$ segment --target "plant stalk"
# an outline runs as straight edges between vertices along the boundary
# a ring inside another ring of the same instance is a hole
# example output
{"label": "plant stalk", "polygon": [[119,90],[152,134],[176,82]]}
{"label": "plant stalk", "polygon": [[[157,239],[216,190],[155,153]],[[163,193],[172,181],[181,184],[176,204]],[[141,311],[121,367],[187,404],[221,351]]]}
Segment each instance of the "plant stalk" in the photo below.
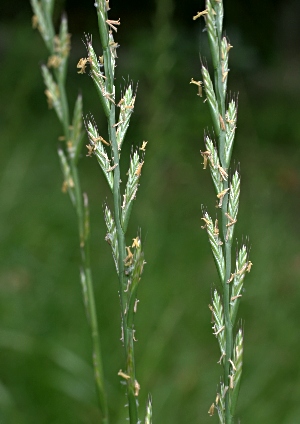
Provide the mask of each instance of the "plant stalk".
{"label": "plant stalk", "polygon": [[101,350],[100,338],[98,326],[97,312],[92,277],[90,263],[90,239],[89,216],[88,198],[85,192],[82,196],[80,183],[78,173],[78,169],[71,158],[71,173],[73,178],[75,191],[76,208],[78,223],[82,267],[82,285],[87,297],[86,306],[88,319],[91,330],[94,375],[99,405],[102,416],[102,424],[108,424],[108,407],[105,393],[104,382],[104,377]]}
{"label": "plant stalk", "polygon": [[121,213],[120,173],[120,155],[116,135],[116,128],[115,107],[114,98],[115,94],[114,79],[114,72],[111,49],[109,43],[109,28],[107,22],[107,12],[105,0],[98,0],[97,11],[100,37],[103,50],[103,58],[105,74],[106,77],[105,82],[106,91],[112,99],[109,110],[109,116],[107,117],[108,125],[109,141],[111,145],[111,150],[114,168],[113,191],[114,213],[114,218],[116,227],[118,244],[118,255],[119,293],[120,297],[122,334],[124,349],[126,368],[126,375],[127,391],[129,410],[129,416],[130,424],[137,424],[139,420],[138,416],[137,399],[135,393],[135,363],[133,342],[134,340],[134,331],[132,327],[128,325],[128,320],[126,313],[127,304],[124,290],[126,289],[125,263],[126,259],[126,249],[125,234],[122,226]]}
{"label": "plant stalk", "polygon": [[[88,199],[87,195],[82,193],[78,172],[78,168],[73,157],[69,153],[69,158],[71,173],[74,185],[75,203],[75,207],[77,215],[82,268],[85,278],[82,282],[85,286],[85,290],[87,298],[86,306],[89,323],[91,330],[91,334],[93,350],[93,361],[94,375],[99,405],[102,417],[102,424],[108,424],[108,407],[105,393],[104,382],[104,377],[102,360],[100,339],[95,298],[90,263],[90,245],[89,214]],[[59,84],[61,97],[64,101],[63,111],[64,121],[63,120],[64,135],[68,141],[70,124],[67,119],[69,115],[68,108],[67,98],[64,84],[60,80]]]}
{"label": "plant stalk", "polygon": [[49,79],[45,81],[47,89],[51,96],[56,95],[61,109],[61,114],[55,109],[60,120],[63,128],[65,142],[67,147],[59,152],[66,184],[69,192],[70,198],[76,211],[78,224],[81,258],[81,278],[86,309],[91,330],[91,334],[93,349],[93,364],[97,395],[102,416],[102,424],[108,424],[108,409],[105,392],[102,361],[95,300],[90,264],[90,257],[89,246],[90,240],[88,198],[86,194],[82,194],[77,164],[78,160],[78,152],[74,156],[75,141],[79,144],[78,140],[72,140],[72,134],[67,94],[65,85],[67,62],[69,51],[69,36],[67,30],[67,18],[63,16],[61,24],[61,30],[60,34],[56,36],[52,19],[54,0],[39,2],[36,0],[31,0],[32,9],[34,13],[35,25],[39,30],[43,38],[51,56],[60,60],[54,68],[53,73],[58,89],[58,93],[52,91],[50,72],[46,69],[44,73]]}
{"label": "plant stalk", "polygon": [[217,218],[214,222],[207,212],[203,210],[203,218],[208,235],[210,244],[221,282],[222,290],[222,296],[214,289],[212,310],[214,318],[213,331],[218,341],[221,353],[220,362],[223,366],[223,380],[220,385],[220,392],[208,411],[211,416],[216,408],[221,424],[232,424],[239,391],[242,369],[243,347],[243,331],[239,328],[234,340],[233,332],[240,300],[242,296],[243,282],[246,272],[250,272],[252,264],[248,259],[249,250],[244,243],[238,251],[235,269],[232,273],[232,243],[234,230],[237,220],[240,191],[240,178],[239,171],[229,172],[230,162],[235,134],[237,114],[237,100],[233,98],[226,104],[227,77],[229,72],[228,63],[228,52],[232,47],[226,37],[222,36],[223,20],[223,0],[206,0],[206,9],[193,17],[194,20],[203,16],[205,20],[214,72],[214,85],[212,82],[207,67],[202,64],[203,82],[192,79],[191,82],[199,87],[199,94],[201,97],[201,88],[203,84],[212,118],[214,133],[217,140],[217,146],[208,134],[205,138],[206,151],[201,152],[204,159],[204,170],[208,162],[217,197],[217,207],[221,209],[220,215],[221,227],[219,231]]}

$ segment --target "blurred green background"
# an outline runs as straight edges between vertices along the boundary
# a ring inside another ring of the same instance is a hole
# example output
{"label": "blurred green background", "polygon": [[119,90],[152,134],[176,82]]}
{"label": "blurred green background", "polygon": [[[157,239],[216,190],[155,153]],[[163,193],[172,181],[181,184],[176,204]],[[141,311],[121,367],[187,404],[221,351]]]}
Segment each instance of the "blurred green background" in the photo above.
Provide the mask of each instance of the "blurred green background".
{"label": "blurred green background", "polygon": [[[214,190],[208,172],[202,169],[203,131],[212,129],[208,109],[189,82],[191,78],[201,79],[199,53],[209,61],[204,23],[191,21],[193,15],[204,8],[204,1],[150,0],[144,2],[111,0],[111,18],[122,18],[116,39],[120,44],[117,76],[139,82],[136,106],[127,138],[127,154],[132,144],[148,140],[146,161],[128,235],[134,237],[138,226],[142,228],[147,263],[139,291],[140,302],[136,322],[138,342],[136,346],[137,376],[141,387],[140,400],[142,416],[148,391],[153,395],[153,423],[217,423],[217,417],[209,418],[207,412],[214,399],[221,372],[218,347],[211,330],[209,305],[212,289],[218,280],[205,232],[201,228],[201,204],[207,206],[210,213],[215,214]],[[0,422],[6,424],[82,424],[99,422],[91,364],[91,343],[81,295],[79,276],[79,254],[75,214],[68,197],[61,192],[62,178],[57,155],[58,139],[61,129],[53,111],[48,111],[39,67],[47,60],[47,53],[39,34],[31,28],[30,2],[3,0],[1,4],[0,53],[1,66],[0,145]],[[231,44],[229,90],[239,93],[238,125],[234,153],[235,163],[240,163],[242,179],[240,214],[236,235],[240,241],[249,235],[253,268],[245,283],[245,291],[239,313],[245,334],[243,377],[237,415],[245,423],[295,424],[300,422],[300,219],[300,53],[300,3],[294,0],[240,2],[225,2],[225,28]],[[123,365],[117,285],[110,249],[104,241],[103,201],[110,196],[95,158],[86,158],[84,152],[81,163],[82,185],[91,200],[92,260],[111,419],[111,423],[124,423],[126,415],[124,390],[116,373]],[[99,46],[95,9],[92,1],[58,1],[54,17],[58,23],[61,10],[68,12],[72,42],[68,86],[72,109],[78,90],[83,93],[85,113],[93,112],[101,133],[106,134],[104,117],[90,78],[77,74],[76,63],[86,54],[82,40],[84,32],[93,34],[95,47]],[[123,154],[124,172],[129,167]]]}

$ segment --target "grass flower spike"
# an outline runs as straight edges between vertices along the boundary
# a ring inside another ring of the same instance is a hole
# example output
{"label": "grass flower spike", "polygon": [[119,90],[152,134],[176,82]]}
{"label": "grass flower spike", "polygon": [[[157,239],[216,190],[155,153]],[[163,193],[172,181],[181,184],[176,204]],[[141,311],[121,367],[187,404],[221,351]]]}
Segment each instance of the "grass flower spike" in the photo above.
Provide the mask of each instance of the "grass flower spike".
{"label": "grass flower spike", "polygon": [[[59,33],[56,35],[52,19],[54,0],[31,0],[31,5],[34,13],[33,20],[33,26],[38,29],[47,47],[49,54],[47,65],[42,65],[42,74],[46,88],[45,92],[49,107],[54,109],[63,129],[63,135],[59,139],[64,142],[58,153],[64,178],[62,190],[69,193],[70,198],[77,214],[81,255],[81,268],[80,272],[85,306],[90,325],[93,348],[93,359],[94,373],[100,409],[102,414],[102,424],[108,424],[108,409],[105,395],[101,353],[93,285],[90,264],[89,239],[90,238],[88,197],[81,189],[78,171],[78,163],[84,140],[82,126],[82,97],[78,96],[74,107],[73,118],[70,118],[66,87],[66,75],[67,65],[70,49],[70,36],[66,16],[62,17]],[[91,131],[96,143],[97,135],[96,129],[91,124]],[[101,157],[105,165],[105,158]]]}
{"label": "grass flower spike", "polygon": [[[132,208],[138,189],[145,157],[145,150],[147,142],[143,142],[141,147],[132,150],[125,189],[121,190],[121,159],[122,147],[134,108],[136,94],[131,83],[125,86],[120,99],[116,100],[115,79],[115,72],[118,44],[113,40],[121,21],[108,19],[109,2],[104,0],[96,0],[95,4],[97,11],[102,52],[100,56],[95,53],[90,36],[86,38],[87,58],[81,58],[78,63],[79,73],[85,73],[85,66],[89,65],[91,77],[107,120],[108,130],[105,136],[99,134],[94,118],[90,116],[86,117],[85,124],[89,140],[88,155],[95,155],[111,191],[113,206],[105,205],[104,212],[107,231],[106,240],[111,247],[119,282],[119,292],[121,311],[121,339],[124,345],[125,363],[117,375],[126,383],[129,412],[129,420],[131,424],[136,424],[140,423],[138,411],[138,399],[140,386],[136,377],[134,348],[135,336],[134,320],[137,309],[137,291],[145,263],[140,232],[134,238],[129,241],[126,235]],[[145,422],[150,424],[152,413],[151,397],[149,399],[146,409]]]}
{"label": "grass flower spike", "polygon": [[205,136],[205,149],[202,153],[205,170],[209,166],[216,194],[216,205],[219,212],[215,224],[207,211],[203,210],[203,226],[207,231],[210,244],[220,280],[219,290],[214,290],[211,309],[214,321],[213,328],[213,333],[217,339],[220,349],[220,358],[219,362],[223,368],[223,375],[215,402],[211,405],[208,412],[211,416],[217,411],[220,423],[225,424],[233,424],[242,370],[243,346],[243,332],[241,328],[237,328],[236,321],[239,304],[242,296],[244,279],[246,273],[250,271],[252,264],[249,260],[249,248],[245,243],[238,249],[234,271],[232,271],[232,246],[234,230],[237,221],[240,192],[240,174],[239,169],[232,169],[230,165],[236,127],[237,115],[237,99],[233,98],[227,101],[227,83],[229,70],[228,66],[229,52],[232,47],[226,37],[222,35],[223,31],[223,0],[206,0],[206,9],[194,16],[194,20],[203,17],[205,21],[212,61],[214,76],[212,81],[207,66],[203,64],[201,69],[203,81],[196,84],[203,89],[212,118],[213,130],[216,141],[210,136]]}

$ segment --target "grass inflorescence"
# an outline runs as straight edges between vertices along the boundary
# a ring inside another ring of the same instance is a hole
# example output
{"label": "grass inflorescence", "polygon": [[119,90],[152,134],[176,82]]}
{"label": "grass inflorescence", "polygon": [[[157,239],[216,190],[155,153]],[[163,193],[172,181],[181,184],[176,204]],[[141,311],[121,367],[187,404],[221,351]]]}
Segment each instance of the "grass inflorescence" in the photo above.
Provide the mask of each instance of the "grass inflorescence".
{"label": "grass inflorescence", "polygon": [[236,325],[237,312],[243,291],[243,285],[245,274],[250,271],[252,264],[249,258],[249,246],[245,242],[237,249],[235,269],[232,264],[233,235],[237,221],[240,192],[240,171],[236,166],[231,167],[231,159],[237,120],[237,98],[231,98],[228,103],[227,89],[229,52],[232,47],[223,32],[223,0],[207,0],[205,10],[196,14],[194,20],[203,17],[205,21],[213,67],[214,77],[212,81],[207,65],[203,63],[201,67],[203,81],[196,81],[192,78],[191,83],[198,86],[198,94],[201,98],[204,91],[211,116],[213,125],[213,137],[208,134],[204,137],[205,148],[201,153],[205,170],[209,166],[210,171],[216,193],[216,206],[219,211],[215,219],[203,208],[203,224],[202,228],[206,230],[220,280],[220,287],[213,291],[212,305],[209,306],[213,315],[213,333],[218,341],[220,352],[219,362],[223,368],[223,375],[217,395],[208,412],[212,416],[217,409],[220,423],[229,424],[233,423],[240,384],[242,368],[243,348],[243,329]]}
{"label": "grass inflorescence", "polygon": [[91,332],[93,347],[93,360],[94,374],[103,424],[108,423],[108,409],[105,392],[102,361],[96,307],[90,262],[90,232],[88,199],[87,194],[82,192],[79,177],[78,164],[83,145],[84,135],[82,120],[82,96],[78,95],[75,105],[72,120],[70,117],[68,99],[66,89],[67,65],[70,49],[70,35],[68,31],[68,24],[66,15],[62,16],[61,22],[58,34],[55,33],[52,17],[55,0],[41,1],[31,0],[31,4],[34,15],[32,21],[33,27],[38,29],[45,43],[49,53],[47,64],[42,65],[42,74],[46,88],[45,93],[49,107],[54,109],[63,129],[63,135],[59,138],[62,144],[58,152],[64,179],[62,191],[68,193],[77,215],[81,256],[81,265],[80,272],[84,301]]}
{"label": "grass inflorescence", "polygon": [[[120,24],[120,20],[113,20],[108,18],[109,2],[104,0],[96,0],[95,5],[97,10],[99,31],[102,48],[102,56],[97,55],[93,47],[91,37],[86,36],[87,57],[80,59],[77,66],[81,74],[85,73],[87,65],[106,118],[108,127],[107,135],[103,137],[98,131],[95,119],[90,115],[85,118],[85,125],[89,140],[87,147],[89,155],[95,155],[112,194],[112,207],[106,202],[104,208],[104,213],[107,230],[106,240],[111,248],[119,283],[119,292],[121,311],[121,339],[124,347],[125,359],[124,365],[118,374],[127,387],[127,393],[130,424],[139,424],[138,401],[140,386],[136,376],[134,348],[135,336],[134,318],[137,311],[137,291],[145,263],[140,229],[137,234],[129,243],[127,236],[128,225],[133,205],[137,194],[145,158],[145,153],[147,142],[143,141],[141,146],[132,149],[125,190],[121,191],[121,156],[122,148],[125,137],[135,105],[136,90],[131,83],[126,84],[122,91],[120,99],[116,100],[115,75],[118,43],[114,40],[114,36]],[[149,397],[146,412],[146,422],[151,424],[152,406],[151,397]]]}

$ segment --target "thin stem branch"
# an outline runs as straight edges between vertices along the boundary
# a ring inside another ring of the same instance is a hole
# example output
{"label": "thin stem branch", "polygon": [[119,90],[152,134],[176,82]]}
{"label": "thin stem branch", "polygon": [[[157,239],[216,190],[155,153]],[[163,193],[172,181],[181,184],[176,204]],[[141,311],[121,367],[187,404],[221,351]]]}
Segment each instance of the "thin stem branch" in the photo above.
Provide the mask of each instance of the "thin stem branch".
{"label": "thin stem branch", "polygon": [[99,404],[102,415],[102,424],[108,424],[108,407],[105,393],[103,368],[101,350],[100,337],[98,327],[98,323],[96,306],[93,283],[90,264],[90,239],[89,216],[88,198],[86,194],[82,194],[78,173],[78,169],[74,163],[74,159],[70,159],[71,163],[71,173],[73,178],[74,184],[76,204],[76,208],[78,223],[80,245],[82,269],[81,272],[81,278],[83,289],[86,294],[87,300],[86,305],[88,320],[90,325],[93,350],[93,361],[94,375]]}
{"label": "thin stem branch", "polygon": [[[77,215],[81,256],[82,268],[84,275],[84,282],[82,274],[82,283],[86,285],[87,302],[86,303],[87,313],[91,330],[92,343],[93,347],[93,361],[94,375],[98,397],[99,404],[102,415],[102,424],[108,424],[108,409],[104,385],[104,380],[102,360],[100,338],[98,327],[98,322],[93,283],[90,265],[90,251],[89,246],[90,242],[88,196],[82,194],[78,170],[74,158],[69,153],[69,159],[72,179],[74,183],[75,205]],[[62,83],[59,83],[61,98],[63,102],[64,118],[63,123],[66,141],[69,139],[69,132],[70,124],[67,119],[69,115],[68,110],[67,97],[65,87]]]}

